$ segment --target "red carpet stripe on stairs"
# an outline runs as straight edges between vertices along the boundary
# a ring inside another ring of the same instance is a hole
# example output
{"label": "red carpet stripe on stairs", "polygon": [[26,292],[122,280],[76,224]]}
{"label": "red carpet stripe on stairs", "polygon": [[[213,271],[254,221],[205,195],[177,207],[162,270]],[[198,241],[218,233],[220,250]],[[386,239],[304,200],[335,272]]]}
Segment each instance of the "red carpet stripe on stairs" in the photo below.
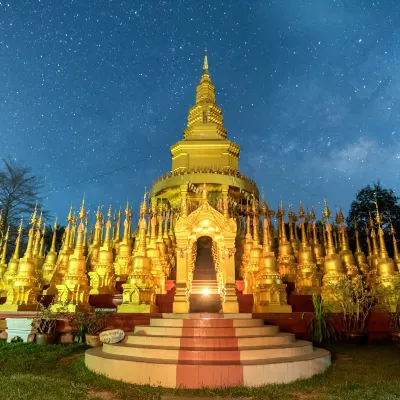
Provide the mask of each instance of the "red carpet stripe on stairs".
{"label": "red carpet stripe on stairs", "polygon": [[[243,367],[240,363],[240,352],[238,348],[238,340],[236,337],[236,331],[233,325],[233,321],[221,320],[183,320],[182,335],[180,342],[180,346],[179,357],[176,374],[176,387],[183,386],[187,388],[200,388],[210,386],[214,387],[237,386],[244,384],[243,371]],[[213,337],[224,330],[224,337]],[[219,348],[230,349],[218,351]],[[214,350],[214,352],[208,352],[203,350]],[[208,365],[201,365],[206,361]],[[221,360],[230,360],[224,362]]]}

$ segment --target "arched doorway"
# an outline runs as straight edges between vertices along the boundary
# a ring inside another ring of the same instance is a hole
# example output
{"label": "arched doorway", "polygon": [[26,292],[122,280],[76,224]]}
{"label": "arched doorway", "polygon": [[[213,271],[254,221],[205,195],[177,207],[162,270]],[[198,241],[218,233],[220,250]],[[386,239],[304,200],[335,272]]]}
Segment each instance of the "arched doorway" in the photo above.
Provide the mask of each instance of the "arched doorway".
{"label": "arched doorway", "polygon": [[211,237],[207,236],[202,236],[197,239],[196,245],[197,251],[190,296],[190,312],[219,312],[221,309],[221,300],[219,292],[215,267],[212,251],[212,246],[213,242]]}
{"label": "arched doorway", "polygon": [[[218,296],[218,310],[222,306],[222,313],[235,313],[240,312],[236,294],[235,271],[235,240],[237,228],[235,220],[227,217],[217,211],[204,199],[201,205],[194,211],[188,215],[184,211],[175,224],[174,230],[176,241],[176,275],[175,292],[173,306],[173,313],[183,313],[201,311],[203,307],[199,308],[194,304],[195,300],[192,290],[197,259],[197,240],[203,237],[211,238],[200,240],[200,246],[204,245],[207,250],[208,256],[203,256],[210,261],[209,253],[212,249],[213,260],[217,264],[213,267],[218,271],[215,275],[221,292]],[[211,275],[212,268],[209,263],[210,270],[204,273]],[[183,185],[183,192],[187,191],[187,185]],[[214,246],[208,248],[211,239]],[[203,267],[206,271],[207,264]]]}

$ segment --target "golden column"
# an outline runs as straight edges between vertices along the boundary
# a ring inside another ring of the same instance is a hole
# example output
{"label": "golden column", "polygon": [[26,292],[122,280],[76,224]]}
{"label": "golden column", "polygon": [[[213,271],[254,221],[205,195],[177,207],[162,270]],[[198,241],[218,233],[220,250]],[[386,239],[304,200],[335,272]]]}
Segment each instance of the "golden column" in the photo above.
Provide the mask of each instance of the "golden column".
{"label": "golden column", "polygon": [[[86,215],[83,199],[79,215],[80,221],[77,231],[77,238],[74,252],[69,258],[66,272],[62,280],[62,284],[57,285],[58,296],[57,303],[52,306],[52,310],[57,311],[60,307],[67,306],[69,312],[73,312],[91,310],[92,308],[89,304],[89,294],[90,288],[86,271],[86,259],[83,253],[83,240],[84,222]],[[70,243],[75,242],[72,239]]]}
{"label": "golden column", "polygon": [[31,219],[31,227],[29,231],[28,243],[24,257],[19,262],[17,272],[11,284],[8,288],[6,302],[2,305],[0,305],[0,311],[32,311],[36,309],[36,300],[39,293],[38,281],[36,272],[36,268],[33,256],[33,252],[34,228],[37,222],[37,209],[36,206]]}
{"label": "golden column", "polygon": [[116,311],[119,313],[150,313],[159,311],[156,305],[156,297],[153,279],[151,272],[151,264],[150,260],[147,256],[146,247],[146,224],[145,215],[147,211],[146,200],[146,193],[140,210],[139,237],[135,240],[139,241],[138,249],[134,254],[132,264],[132,270],[128,277],[127,282],[122,285],[123,291],[123,301]]}

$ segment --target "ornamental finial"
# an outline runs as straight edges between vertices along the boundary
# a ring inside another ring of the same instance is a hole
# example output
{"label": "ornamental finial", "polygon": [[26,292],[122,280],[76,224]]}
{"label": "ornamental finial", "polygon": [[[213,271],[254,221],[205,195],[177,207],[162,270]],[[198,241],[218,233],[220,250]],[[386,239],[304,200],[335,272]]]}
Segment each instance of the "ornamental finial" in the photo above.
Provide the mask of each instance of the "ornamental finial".
{"label": "ornamental finial", "polygon": [[209,72],[208,71],[208,63],[207,48],[205,48],[205,53],[203,65],[203,74],[207,74],[207,76]]}

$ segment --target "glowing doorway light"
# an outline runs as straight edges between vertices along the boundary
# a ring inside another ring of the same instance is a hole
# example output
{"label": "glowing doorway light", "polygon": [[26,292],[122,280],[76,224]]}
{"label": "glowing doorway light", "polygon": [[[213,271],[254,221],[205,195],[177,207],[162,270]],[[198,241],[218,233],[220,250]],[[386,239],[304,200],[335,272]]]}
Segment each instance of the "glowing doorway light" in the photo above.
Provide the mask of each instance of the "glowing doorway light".
{"label": "glowing doorway light", "polygon": [[206,289],[203,289],[202,294],[205,295],[209,295],[210,292],[208,288],[204,288]]}

